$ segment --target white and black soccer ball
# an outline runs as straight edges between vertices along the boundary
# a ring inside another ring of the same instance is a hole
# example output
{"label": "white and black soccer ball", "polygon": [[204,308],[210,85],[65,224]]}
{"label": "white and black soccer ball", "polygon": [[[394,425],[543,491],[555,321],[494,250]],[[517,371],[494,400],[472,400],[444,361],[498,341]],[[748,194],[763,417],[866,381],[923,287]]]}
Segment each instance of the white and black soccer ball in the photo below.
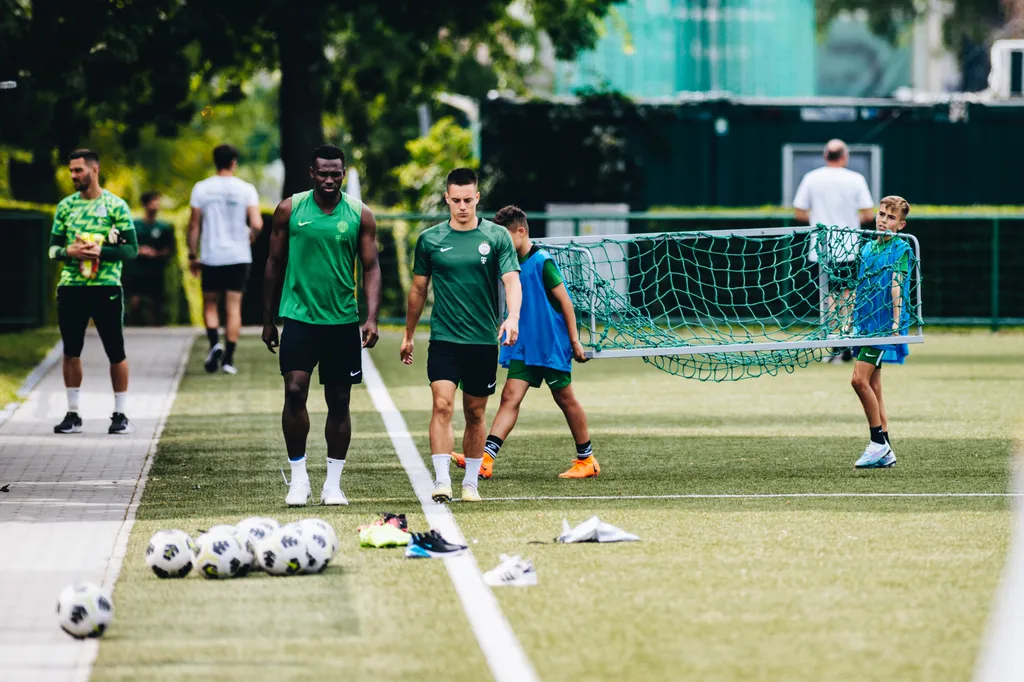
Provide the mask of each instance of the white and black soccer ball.
{"label": "white and black soccer ball", "polygon": [[321,573],[336,554],[337,548],[337,536],[332,527],[321,519],[309,518],[296,523],[292,524],[296,531],[303,536],[306,542],[310,561],[310,565],[305,572],[310,573]]}
{"label": "white and black soccer ball", "polygon": [[335,557],[339,544],[339,539],[335,530],[331,524],[324,520],[319,518],[307,518],[297,523],[302,529],[304,533],[315,532],[323,533],[327,541],[331,548],[331,558]]}
{"label": "white and black soccer ball", "polygon": [[223,579],[237,577],[248,572],[246,565],[246,551],[239,542],[234,532],[229,532],[225,530],[213,530],[202,534],[196,541],[197,549],[195,560],[196,568],[204,577],[212,579]]}
{"label": "white and black soccer ball", "polygon": [[292,527],[277,528],[255,544],[257,562],[268,574],[280,576],[294,575],[305,572],[308,568],[312,560],[307,550],[307,543],[303,536]]}
{"label": "white and black soccer ball", "polygon": [[227,533],[233,535],[238,541],[242,549],[242,566],[235,577],[244,577],[257,566],[253,552],[253,548],[249,543],[247,537],[238,526],[225,524],[220,524],[212,527],[205,532],[210,533]]}
{"label": "white and black soccer ball", "polygon": [[[236,526],[240,535],[239,539],[253,555],[255,555],[257,542],[265,537],[274,530],[280,527],[280,523],[275,519],[267,517],[258,517],[254,516],[242,520]],[[261,570],[259,562],[254,560],[252,566],[252,570]]]}
{"label": "white and black soccer ball", "polygon": [[114,613],[113,602],[110,593],[96,584],[85,582],[64,587],[58,598],[57,613],[60,626],[67,634],[77,639],[101,637],[112,621]]}
{"label": "white and black soccer ball", "polygon": [[193,568],[196,549],[195,543],[187,533],[181,530],[160,530],[152,536],[147,547],[145,559],[147,564],[156,575],[161,578],[182,578],[188,575]]}

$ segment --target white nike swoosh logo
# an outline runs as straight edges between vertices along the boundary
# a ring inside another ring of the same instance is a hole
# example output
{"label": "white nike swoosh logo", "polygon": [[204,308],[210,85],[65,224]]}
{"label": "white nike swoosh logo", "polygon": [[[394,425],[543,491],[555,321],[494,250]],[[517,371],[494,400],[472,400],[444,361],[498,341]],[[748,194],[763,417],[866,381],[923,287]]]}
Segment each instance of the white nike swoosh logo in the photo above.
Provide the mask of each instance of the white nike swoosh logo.
{"label": "white nike swoosh logo", "polygon": [[300,221],[298,222],[298,226],[305,226],[310,224],[314,221],[308,221],[304,222]]}
{"label": "white nike swoosh logo", "polygon": [[448,247],[444,248],[441,248],[440,251],[442,253],[452,249],[453,247]]}
{"label": "white nike swoosh logo", "polygon": [[488,385],[488,388],[492,388],[496,386],[496,382],[495,382]]}
{"label": "white nike swoosh logo", "polygon": [[359,375],[361,372],[361,370],[358,371],[350,372],[350,376],[354,377],[355,376]]}

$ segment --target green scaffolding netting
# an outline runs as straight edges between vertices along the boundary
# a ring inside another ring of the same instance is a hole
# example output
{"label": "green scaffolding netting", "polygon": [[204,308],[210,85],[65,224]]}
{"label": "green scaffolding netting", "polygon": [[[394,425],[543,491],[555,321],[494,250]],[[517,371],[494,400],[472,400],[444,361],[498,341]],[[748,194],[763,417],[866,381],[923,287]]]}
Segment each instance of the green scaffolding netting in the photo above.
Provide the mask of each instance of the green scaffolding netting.
{"label": "green scaffolding netting", "polygon": [[731,381],[792,371],[818,359],[831,347],[892,343],[893,336],[920,335],[920,280],[916,244],[909,234],[882,237],[879,233],[819,226],[815,228],[781,228],[724,232],[687,232],[538,240],[550,251],[561,270],[576,310],[581,342],[599,357],[637,356],[669,374],[706,381]]}

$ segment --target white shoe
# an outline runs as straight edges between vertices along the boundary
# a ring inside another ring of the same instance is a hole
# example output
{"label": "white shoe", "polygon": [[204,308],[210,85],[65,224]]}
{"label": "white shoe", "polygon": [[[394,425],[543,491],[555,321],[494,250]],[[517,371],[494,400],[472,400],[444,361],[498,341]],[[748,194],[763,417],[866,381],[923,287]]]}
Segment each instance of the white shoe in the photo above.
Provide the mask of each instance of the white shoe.
{"label": "white shoe", "polygon": [[309,502],[311,498],[311,487],[308,480],[293,480],[289,484],[289,490],[285,501],[287,506],[306,506]]}
{"label": "white shoe", "polygon": [[238,371],[232,364],[225,363],[221,367],[221,371],[226,374],[233,375],[237,375]]}
{"label": "white shoe", "polygon": [[349,503],[344,493],[338,488],[329,489],[327,488],[323,488],[320,498],[323,505],[348,505]]}
{"label": "white shoe", "polygon": [[538,584],[538,577],[530,560],[523,560],[518,555],[510,556],[502,554],[498,566],[484,574],[484,583],[490,586],[532,586]]}

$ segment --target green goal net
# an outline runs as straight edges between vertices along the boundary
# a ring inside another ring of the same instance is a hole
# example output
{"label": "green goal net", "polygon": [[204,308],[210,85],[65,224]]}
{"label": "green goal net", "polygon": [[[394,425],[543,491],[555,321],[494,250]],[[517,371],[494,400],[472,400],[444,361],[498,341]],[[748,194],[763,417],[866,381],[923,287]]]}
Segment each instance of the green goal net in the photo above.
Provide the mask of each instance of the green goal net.
{"label": "green goal net", "polygon": [[822,357],[828,349],[872,345],[895,350],[903,344],[923,342],[918,241],[913,236],[818,226],[727,231],[644,234],[539,239],[560,267],[576,311],[581,340],[594,358],[637,357],[673,375],[705,381],[730,381],[789,372]]}

